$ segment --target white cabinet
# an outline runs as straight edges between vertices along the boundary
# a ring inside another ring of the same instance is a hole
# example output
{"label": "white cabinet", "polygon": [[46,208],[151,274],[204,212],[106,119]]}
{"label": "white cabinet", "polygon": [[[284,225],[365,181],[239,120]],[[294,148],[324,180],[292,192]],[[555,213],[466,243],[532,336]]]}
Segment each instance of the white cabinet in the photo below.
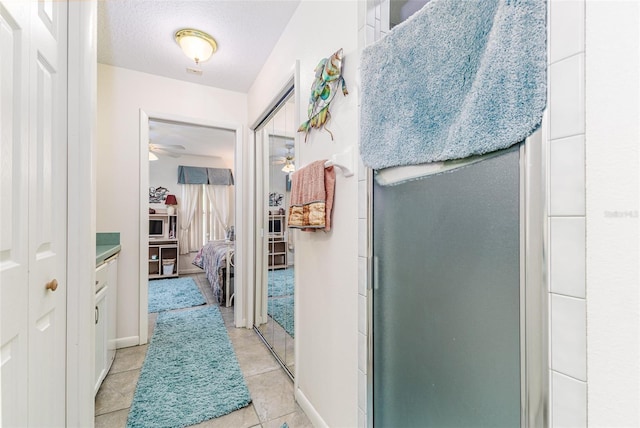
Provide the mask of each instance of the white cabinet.
{"label": "white cabinet", "polygon": [[149,279],[177,277],[179,274],[179,249],[177,240],[157,240],[149,242]]}
{"label": "white cabinet", "polygon": [[94,395],[98,390],[102,382],[107,374],[115,357],[116,349],[116,313],[117,291],[117,278],[118,256],[116,255],[107,260],[96,269],[96,288],[94,313],[95,335],[95,362]]}
{"label": "white cabinet", "polygon": [[288,267],[287,255],[288,255],[287,241],[285,237],[286,220],[284,214],[269,214],[269,228],[268,251],[268,269],[279,269]]}
{"label": "white cabinet", "polygon": [[149,250],[148,267],[149,279],[177,277],[179,274],[179,243],[177,238],[178,226],[178,218],[177,214],[168,215],[167,213],[149,214]]}
{"label": "white cabinet", "polygon": [[107,348],[106,344],[107,332],[107,321],[108,315],[107,311],[108,301],[108,267],[107,263],[103,263],[96,269],[95,298],[94,317],[95,339],[95,365],[94,388],[94,394],[97,392],[106,374]]}
{"label": "white cabinet", "polygon": [[107,359],[106,366],[108,372],[115,357],[116,351],[116,320],[118,277],[118,254],[107,260],[108,292],[107,323]]}
{"label": "white cabinet", "polygon": [[108,312],[107,308],[108,300],[108,292],[109,286],[105,285],[96,295],[95,309],[94,310],[96,347],[95,350],[95,385],[94,394],[97,392],[103,380],[107,373],[107,332]]}

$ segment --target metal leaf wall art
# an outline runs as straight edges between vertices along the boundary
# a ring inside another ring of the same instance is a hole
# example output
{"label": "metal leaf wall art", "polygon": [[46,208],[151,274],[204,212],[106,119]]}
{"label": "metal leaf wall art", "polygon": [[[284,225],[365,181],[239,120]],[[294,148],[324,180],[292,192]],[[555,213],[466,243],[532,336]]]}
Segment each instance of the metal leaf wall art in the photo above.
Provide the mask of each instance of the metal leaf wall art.
{"label": "metal leaf wall art", "polygon": [[331,117],[329,110],[330,103],[334,98],[339,87],[345,97],[348,93],[345,80],[342,75],[343,55],[343,50],[342,48],[337,51],[329,58],[323,58],[315,68],[315,79],[312,85],[308,109],[308,120],[299,126],[298,132],[305,132],[305,142],[307,139],[308,135],[312,128],[325,129],[330,135],[333,141],[333,134],[326,126]]}

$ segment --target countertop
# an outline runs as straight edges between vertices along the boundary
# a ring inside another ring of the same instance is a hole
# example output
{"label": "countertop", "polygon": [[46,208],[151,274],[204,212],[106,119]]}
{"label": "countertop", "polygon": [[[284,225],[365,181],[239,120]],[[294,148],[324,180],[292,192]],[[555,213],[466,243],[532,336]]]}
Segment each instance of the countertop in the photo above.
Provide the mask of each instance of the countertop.
{"label": "countertop", "polygon": [[112,256],[120,252],[121,248],[120,243],[120,233],[96,233],[96,267],[103,263],[107,259]]}

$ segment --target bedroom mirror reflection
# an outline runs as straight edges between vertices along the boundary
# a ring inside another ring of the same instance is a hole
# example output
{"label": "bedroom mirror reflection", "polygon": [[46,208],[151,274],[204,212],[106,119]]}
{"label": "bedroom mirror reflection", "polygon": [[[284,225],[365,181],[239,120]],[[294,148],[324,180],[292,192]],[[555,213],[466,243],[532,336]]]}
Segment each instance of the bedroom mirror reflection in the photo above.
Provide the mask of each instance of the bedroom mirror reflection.
{"label": "bedroom mirror reflection", "polygon": [[256,329],[290,377],[294,375],[294,276],[295,234],[287,228],[287,215],[289,206],[291,182],[291,173],[296,169],[295,152],[295,142],[296,127],[294,119],[295,107],[292,87],[261,127],[256,129],[257,176],[258,212],[257,218],[258,244],[256,255]]}
{"label": "bedroom mirror reflection", "polygon": [[235,191],[234,182],[234,159],[236,139],[236,131],[212,126],[149,118],[149,216],[148,273],[151,286],[162,287],[161,280],[173,280],[171,287],[182,285],[179,281],[193,281],[198,283],[209,304],[217,303],[221,306],[232,306],[234,298],[233,276],[233,257],[235,245],[234,210]]}

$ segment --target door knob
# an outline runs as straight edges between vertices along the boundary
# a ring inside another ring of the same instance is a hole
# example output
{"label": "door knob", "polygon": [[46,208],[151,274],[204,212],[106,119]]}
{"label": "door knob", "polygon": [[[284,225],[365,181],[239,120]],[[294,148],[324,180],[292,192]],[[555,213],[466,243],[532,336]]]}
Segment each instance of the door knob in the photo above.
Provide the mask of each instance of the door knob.
{"label": "door knob", "polygon": [[58,287],[58,283],[56,279],[54,279],[47,283],[45,288],[52,291],[56,291],[57,287]]}

